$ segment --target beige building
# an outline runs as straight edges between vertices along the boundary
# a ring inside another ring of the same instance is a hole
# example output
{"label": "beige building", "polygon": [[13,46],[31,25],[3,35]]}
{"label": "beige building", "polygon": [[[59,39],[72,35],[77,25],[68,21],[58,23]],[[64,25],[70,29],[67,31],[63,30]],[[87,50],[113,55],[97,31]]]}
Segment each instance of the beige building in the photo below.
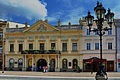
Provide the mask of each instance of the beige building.
{"label": "beige building", "polygon": [[[6,28],[15,28],[26,27],[24,26],[28,24],[23,24],[7,21],[0,21],[0,71],[2,69],[2,65],[4,56],[3,53],[4,55],[3,50],[5,48],[4,45],[5,47],[4,41],[5,43],[5,36],[4,35],[6,31]],[[30,25],[28,25],[28,26],[29,26]]]}
{"label": "beige building", "polygon": [[[71,25],[71,23],[70,23],[67,25],[61,25],[60,19],[58,22],[58,25],[56,26],[49,25],[47,20],[44,21],[40,20],[38,21],[30,27],[16,28],[11,29],[9,28],[6,29],[5,40],[6,40],[5,45],[5,66],[7,70],[35,70],[42,71],[42,67],[45,66],[47,66],[50,72],[51,71],[75,71],[79,68],[78,67],[84,71],[89,71],[91,70],[91,66],[98,65],[99,59],[99,37],[95,34],[94,33],[90,34],[88,31],[84,21],[82,21],[81,19],[80,24],[75,25]],[[111,32],[110,30],[103,38],[103,57],[105,66],[107,71],[114,71],[115,69],[115,36],[114,27]],[[94,62],[94,65],[91,65],[91,59],[93,64]],[[95,67],[96,69],[97,71],[97,67]]]}

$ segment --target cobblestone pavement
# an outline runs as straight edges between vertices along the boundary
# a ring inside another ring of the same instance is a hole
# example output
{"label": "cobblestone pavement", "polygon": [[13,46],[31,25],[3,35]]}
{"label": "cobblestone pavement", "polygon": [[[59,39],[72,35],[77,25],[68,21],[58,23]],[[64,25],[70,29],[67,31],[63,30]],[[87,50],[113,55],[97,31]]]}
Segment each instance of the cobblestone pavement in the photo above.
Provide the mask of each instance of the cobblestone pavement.
{"label": "cobblestone pavement", "polygon": [[[31,72],[17,71],[5,71],[4,73],[0,72],[0,75],[15,75],[19,76],[17,75],[24,76],[48,76],[61,77],[94,77],[96,73],[91,74],[90,72],[82,72],[78,73],[74,72],[45,72],[47,73],[39,72]],[[109,78],[110,77],[120,77],[120,72],[107,72]]]}

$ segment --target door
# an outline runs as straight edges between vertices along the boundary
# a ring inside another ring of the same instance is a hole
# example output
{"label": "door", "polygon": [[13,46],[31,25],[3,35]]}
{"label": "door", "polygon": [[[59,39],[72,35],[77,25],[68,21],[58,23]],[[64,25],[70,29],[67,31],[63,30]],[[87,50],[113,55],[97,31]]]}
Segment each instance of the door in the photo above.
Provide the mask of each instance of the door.
{"label": "door", "polygon": [[48,65],[47,64],[47,63],[45,59],[39,59],[37,62],[37,69],[38,71],[42,71],[43,73],[43,67]]}
{"label": "door", "polygon": [[114,61],[107,61],[107,71],[114,71]]}
{"label": "door", "polygon": [[55,59],[51,59],[53,60],[50,60],[50,71],[53,72],[55,71]]}

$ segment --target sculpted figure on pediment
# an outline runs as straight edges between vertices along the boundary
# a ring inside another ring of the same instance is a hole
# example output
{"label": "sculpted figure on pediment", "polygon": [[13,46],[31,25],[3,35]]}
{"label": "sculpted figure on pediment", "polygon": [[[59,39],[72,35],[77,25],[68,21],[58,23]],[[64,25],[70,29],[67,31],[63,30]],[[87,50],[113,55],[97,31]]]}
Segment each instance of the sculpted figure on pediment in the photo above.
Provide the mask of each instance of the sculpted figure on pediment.
{"label": "sculpted figure on pediment", "polygon": [[39,26],[37,30],[41,32],[42,31],[46,31],[46,27],[44,27],[43,23],[41,26],[40,24],[40,28]]}

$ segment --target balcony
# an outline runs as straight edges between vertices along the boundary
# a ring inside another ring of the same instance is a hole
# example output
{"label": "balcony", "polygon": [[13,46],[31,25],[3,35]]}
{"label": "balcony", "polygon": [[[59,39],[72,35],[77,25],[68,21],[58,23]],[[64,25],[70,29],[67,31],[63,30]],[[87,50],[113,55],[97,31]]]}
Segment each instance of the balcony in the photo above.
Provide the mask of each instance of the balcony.
{"label": "balcony", "polygon": [[60,51],[56,50],[25,50],[20,53],[22,54],[61,54]]}

